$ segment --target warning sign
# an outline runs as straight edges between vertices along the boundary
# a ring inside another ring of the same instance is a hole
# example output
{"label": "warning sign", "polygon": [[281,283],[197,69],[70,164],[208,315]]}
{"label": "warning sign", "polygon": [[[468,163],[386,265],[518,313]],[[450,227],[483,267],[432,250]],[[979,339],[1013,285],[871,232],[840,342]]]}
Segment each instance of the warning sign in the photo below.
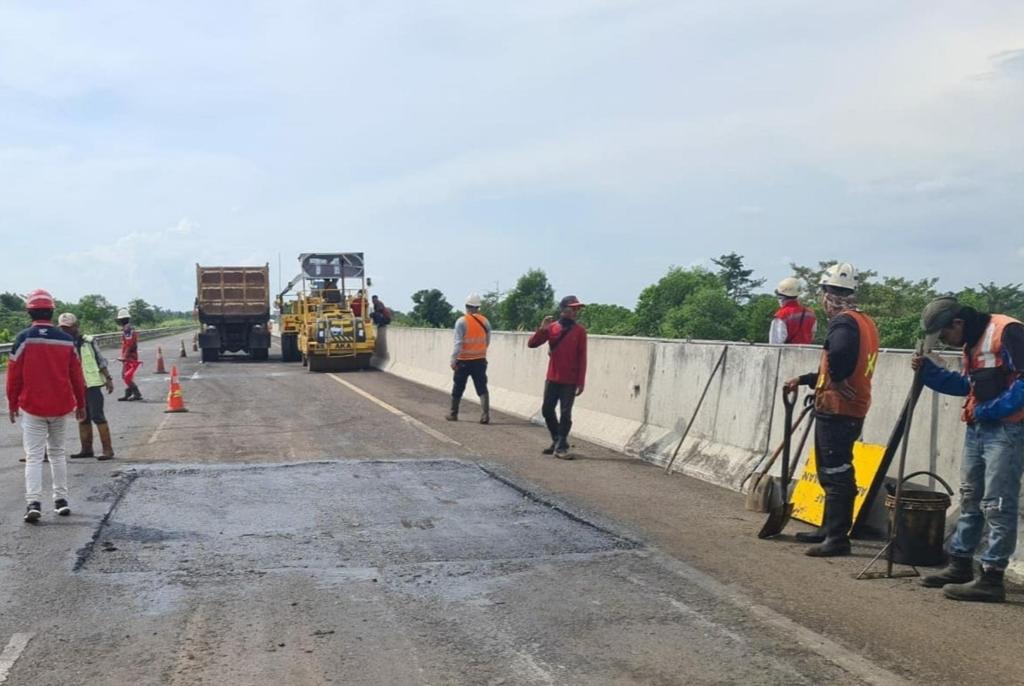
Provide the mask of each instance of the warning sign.
{"label": "warning sign", "polygon": [[[791,501],[794,506],[792,517],[818,527],[822,524],[824,512],[824,492],[818,481],[814,448],[811,448],[804,470],[794,488]],[[854,521],[856,521],[882,462],[886,446],[856,442],[853,451],[854,457],[853,461],[857,488],[857,495],[854,506]]]}

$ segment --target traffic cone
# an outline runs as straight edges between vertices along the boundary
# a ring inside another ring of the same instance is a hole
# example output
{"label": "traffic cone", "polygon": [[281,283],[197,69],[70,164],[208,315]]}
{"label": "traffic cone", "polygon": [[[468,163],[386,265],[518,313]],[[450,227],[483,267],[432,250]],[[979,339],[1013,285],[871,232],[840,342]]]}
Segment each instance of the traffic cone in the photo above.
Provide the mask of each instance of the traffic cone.
{"label": "traffic cone", "polygon": [[167,407],[164,413],[180,413],[188,411],[184,404],[183,396],[179,380],[178,372],[176,366],[172,366],[170,381],[170,388],[167,400]]}
{"label": "traffic cone", "polygon": [[179,357],[182,358],[186,358],[187,356],[185,347],[183,339],[181,339],[180,342],[180,352]]}
{"label": "traffic cone", "polygon": [[165,363],[164,358],[162,352],[162,347],[158,346],[157,355],[157,365],[155,373],[158,374],[166,374]]}

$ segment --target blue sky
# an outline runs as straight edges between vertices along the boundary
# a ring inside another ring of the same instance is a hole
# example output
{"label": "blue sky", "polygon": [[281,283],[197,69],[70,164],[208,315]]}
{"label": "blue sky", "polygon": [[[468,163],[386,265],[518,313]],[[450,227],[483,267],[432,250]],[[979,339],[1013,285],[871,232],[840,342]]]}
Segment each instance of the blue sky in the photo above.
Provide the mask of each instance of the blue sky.
{"label": "blue sky", "polygon": [[674,265],[708,264],[710,258],[735,250],[772,283],[788,274],[787,263],[837,258],[889,274],[940,278],[940,287],[1024,281],[1024,2],[748,2],[568,0],[292,2],[1,2],[0,12],[0,291],[47,287],[64,300],[99,291],[121,304],[136,296],[169,308],[192,305],[195,264],[253,264],[283,260],[285,281],[296,273],[299,252],[363,250],[378,293],[392,306],[406,310],[413,291],[437,286],[456,304],[467,292],[509,287],[530,267],[545,268],[558,293],[633,306],[639,291]]}

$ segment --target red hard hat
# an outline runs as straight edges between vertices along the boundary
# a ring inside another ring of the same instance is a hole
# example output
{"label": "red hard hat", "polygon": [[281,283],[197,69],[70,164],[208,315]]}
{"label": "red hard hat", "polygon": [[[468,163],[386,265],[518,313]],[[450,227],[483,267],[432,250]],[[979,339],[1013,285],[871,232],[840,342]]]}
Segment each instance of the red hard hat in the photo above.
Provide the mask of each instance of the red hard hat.
{"label": "red hard hat", "polygon": [[26,296],[26,310],[39,309],[49,309],[51,310],[55,308],[55,304],[53,296],[47,291],[43,289],[35,289]]}

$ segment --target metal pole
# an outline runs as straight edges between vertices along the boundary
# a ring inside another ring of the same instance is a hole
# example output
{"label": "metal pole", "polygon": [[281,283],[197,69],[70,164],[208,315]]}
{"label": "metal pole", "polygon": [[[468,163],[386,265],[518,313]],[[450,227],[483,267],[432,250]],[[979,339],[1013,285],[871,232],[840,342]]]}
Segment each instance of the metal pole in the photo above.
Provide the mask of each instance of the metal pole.
{"label": "metal pole", "polygon": [[688,423],[673,452],[672,456],[665,469],[666,474],[670,471],[681,447],[690,430],[703,402],[712,382],[718,371],[724,361],[729,345],[725,345],[712,371]]}

